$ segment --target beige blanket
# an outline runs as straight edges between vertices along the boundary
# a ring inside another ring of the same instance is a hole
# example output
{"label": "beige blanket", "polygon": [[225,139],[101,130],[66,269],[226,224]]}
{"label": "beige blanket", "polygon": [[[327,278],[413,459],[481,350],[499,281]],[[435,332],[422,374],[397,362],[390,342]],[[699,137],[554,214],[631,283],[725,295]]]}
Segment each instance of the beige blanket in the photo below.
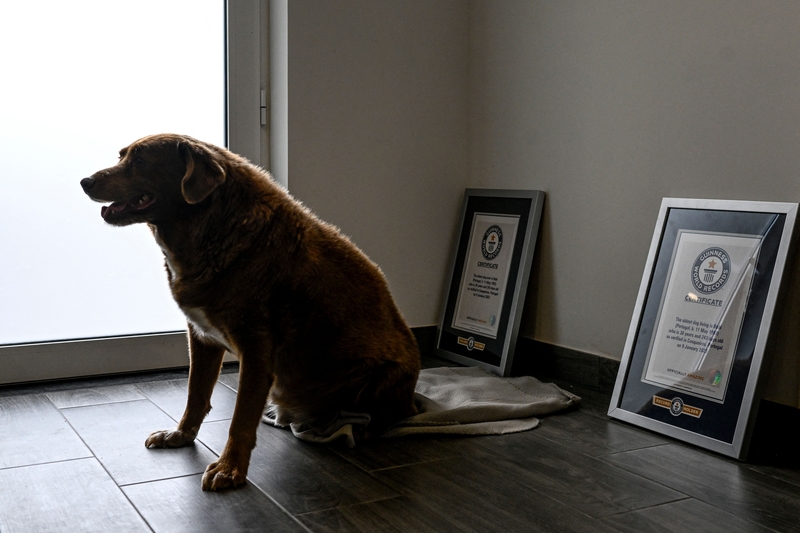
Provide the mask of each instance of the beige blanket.
{"label": "beige blanket", "polygon": [[[385,438],[425,434],[476,435],[496,435],[531,430],[539,425],[538,417],[554,413],[578,404],[580,398],[550,383],[543,383],[532,377],[502,378],[476,367],[444,367],[422,370],[417,384],[415,401],[420,414],[398,422],[384,434]],[[355,445],[353,430],[355,426],[369,423],[369,414],[341,412],[334,420],[322,426],[301,426],[289,424],[295,436],[303,440],[326,443],[341,439],[350,447]],[[275,419],[273,411],[268,408],[262,421],[283,428],[281,421]]]}

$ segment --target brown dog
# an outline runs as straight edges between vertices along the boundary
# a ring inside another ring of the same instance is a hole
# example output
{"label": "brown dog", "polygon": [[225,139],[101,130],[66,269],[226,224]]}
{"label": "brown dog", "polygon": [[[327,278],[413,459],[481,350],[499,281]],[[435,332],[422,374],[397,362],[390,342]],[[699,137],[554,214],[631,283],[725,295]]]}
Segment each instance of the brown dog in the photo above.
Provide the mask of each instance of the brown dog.
{"label": "brown dog", "polygon": [[372,418],[366,433],[375,435],[402,418],[415,414],[413,395],[421,361],[415,340],[395,305],[380,269],[334,227],[322,222],[275,184],[267,173],[230,151],[188,137],[164,134],[142,138],[120,151],[120,163],[82,180],[81,185],[92,200],[111,203],[100,211],[106,223],[121,226],[139,222],[147,223],[164,254],[171,293],[187,317],[190,358],[188,398],[185,413],[175,429],[155,432],[146,441],[146,447],[177,447],[191,444],[211,406],[209,401],[227,349],[241,361],[238,395],[226,445],[218,460],[207,467],[202,482],[203,490],[217,490],[244,484],[259,422],[268,399],[279,408],[281,419],[301,423],[329,420],[340,410],[369,413]]}

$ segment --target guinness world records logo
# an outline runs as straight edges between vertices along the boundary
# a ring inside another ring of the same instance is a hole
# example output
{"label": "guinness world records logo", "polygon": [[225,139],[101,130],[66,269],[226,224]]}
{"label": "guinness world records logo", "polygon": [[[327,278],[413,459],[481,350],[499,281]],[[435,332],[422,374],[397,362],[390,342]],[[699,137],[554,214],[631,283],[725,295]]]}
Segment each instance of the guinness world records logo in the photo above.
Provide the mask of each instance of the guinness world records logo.
{"label": "guinness world records logo", "polygon": [[679,397],[675,397],[671,402],[670,411],[673,416],[678,416],[683,413],[684,401]]}
{"label": "guinness world records logo", "polygon": [[493,225],[488,228],[483,237],[481,245],[481,250],[482,254],[486,260],[490,261],[497,257],[502,247],[503,233],[501,228],[497,225]]}
{"label": "guinness world records logo", "polygon": [[709,294],[719,291],[726,283],[730,275],[730,266],[731,262],[728,254],[724,249],[717,247],[712,247],[705,250],[699,254],[694,263],[692,269],[692,283],[695,289],[702,294]]}

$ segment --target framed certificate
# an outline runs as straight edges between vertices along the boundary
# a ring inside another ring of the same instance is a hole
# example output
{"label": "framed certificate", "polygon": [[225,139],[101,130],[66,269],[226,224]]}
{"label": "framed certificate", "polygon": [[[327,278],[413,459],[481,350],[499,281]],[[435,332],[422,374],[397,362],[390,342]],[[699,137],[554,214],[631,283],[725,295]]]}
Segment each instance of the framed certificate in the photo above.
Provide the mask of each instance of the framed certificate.
{"label": "framed certificate", "polygon": [[438,356],[472,366],[479,366],[503,376],[509,375],[518,331],[522,306],[524,302],[545,194],[540,191],[466,189],[456,250],[452,265],[436,345]]}
{"label": "framed certificate", "polygon": [[799,204],[665,198],[662,202],[609,410],[608,415],[738,459],[745,459],[759,398],[759,380],[773,314],[778,300]]}

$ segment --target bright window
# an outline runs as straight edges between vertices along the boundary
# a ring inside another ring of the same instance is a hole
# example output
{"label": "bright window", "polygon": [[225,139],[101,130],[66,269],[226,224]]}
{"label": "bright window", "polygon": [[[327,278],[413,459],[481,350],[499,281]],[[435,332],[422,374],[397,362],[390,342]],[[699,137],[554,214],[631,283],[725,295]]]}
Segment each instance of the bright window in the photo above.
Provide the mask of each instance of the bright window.
{"label": "bright window", "polygon": [[225,113],[224,4],[219,0],[140,0],[133,2],[86,0],[59,1],[3,2],[0,11],[0,185],[0,345],[183,330],[186,322],[169,294],[161,253],[145,225],[111,228],[100,218],[100,204],[91,202],[80,189],[79,180],[115,163],[118,150],[141,136],[164,132],[184,133],[223,146],[225,142]]}

